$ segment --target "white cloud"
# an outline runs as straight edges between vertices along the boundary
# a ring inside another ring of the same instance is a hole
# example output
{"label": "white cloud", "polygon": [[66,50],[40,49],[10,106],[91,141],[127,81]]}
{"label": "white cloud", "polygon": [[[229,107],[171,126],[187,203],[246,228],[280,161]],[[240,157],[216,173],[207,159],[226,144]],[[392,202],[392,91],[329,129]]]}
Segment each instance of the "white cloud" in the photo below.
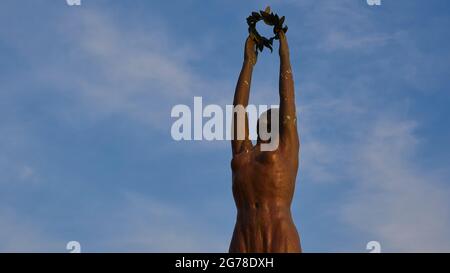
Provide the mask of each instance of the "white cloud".
{"label": "white cloud", "polygon": [[389,35],[376,33],[368,33],[356,35],[340,31],[335,30],[327,33],[324,42],[319,46],[323,49],[330,51],[343,49],[347,50],[362,49],[376,47],[385,45],[393,38]]}
{"label": "white cloud", "polygon": [[36,179],[36,173],[34,169],[28,165],[24,165],[19,168],[19,178],[24,181],[32,181]]}
{"label": "white cloud", "polygon": [[10,185],[19,182],[26,184],[38,182],[39,179],[38,172],[32,162],[26,157],[26,144],[25,135],[27,130],[18,125],[11,125],[8,121],[0,125],[0,185]]}
{"label": "white cloud", "polygon": [[[288,1],[287,4],[292,5],[301,10],[306,12],[300,17],[301,27],[307,27],[310,33],[315,34],[309,39],[314,42],[313,46],[328,52],[343,50],[363,50],[376,48],[385,45],[393,38],[391,33],[387,32],[380,32],[373,27],[375,24],[373,15],[376,9],[367,8],[367,3],[363,0],[359,1],[351,0],[343,0],[337,1],[330,0],[326,1]],[[299,36],[299,40],[305,40],[302,35],[302,31],[290,31],[289,35]]]}
{"label": "white cloud", "polygon": [[303,102],[300,118],[301,123],[302,147],[300,171],[306,176],[302,183],[332,183],[350,193],[332,200],[333,208],[337,207],[336,221],[344,223],[344,227],[353,232],[355,238],[364,238],[360,245],[372,240],[380,241],[383,251],[450,251],[450,208],[448,180],[448,173],[442,174],[440,170],[428,169],[420,165],[421,159],[416,152],[424,144],[416,133],[416,128],[421,125],[411,119],[404,118],[402,103],[383,104],[383,112],[372,112],[371,109],[379,109],[371,98],[372,86],[363,76],[356,75],[353,79],[345,84],[349,91],[330,97],[323,86],[309,83],[315,79],[310,77],[303,87],[308,93],[303,95]]}
{"label": "white cloud", "polygon": [[450,192],[448,187],[444,183],[446,178],[435,174],[433,170],[428,170],[417,164],[414,153],[419,142],[413,131],[417,125],[413,122],[391,119],[384,119],[375,123],[358,149],[355,164],[351,168],[353,173],[357,176],[352,195],[343,206],[343,216],[348,223],[357,228],[371,238],[380,242],[386,251],[450,251],[450,203],[448,199]]}
{"label": "white cloud", "polygon": [[[127,192],[125,195],[125,201],[122,207],[110,215],[105,215],[101,219],[101,223],[114,223],[114,228],[101,242],[102,236],[96,237],[101,241],[97,242],[93,241],[86,243],[98,246],[101,251],[118,251],[147,252],[226,252],[228,247],[229,237],[232,234],[222,234],[212,229],[208,220],[212,217],[204,217],[204,212],[198,211],[186,210],[180,207],[160,201],[152,197],[144,196],[140,194]],[[109,227],[105,227],[100,224],[102,230],[109,231]]]}
{"label": "white cloud", "polygon": [[0,210],[0,252],[65,252],[65,244],[46,234],[34,221],[26,219],[24,214],[17,215],[15,211],[11,209],[7,209],[4,205]]}
{"label": "white cloud", "polygon": [[197,44],[182,43],[167,30],[165,30],[164,23],[155,19],[154,27],[150,30],[135,25],[129,26],[117,23],[108,16],[97,11],[82,11],[74,17],[62,19],[59,38],[67,43],[65,59],[50,59],[45,66],[37,67],[35,72],[41,84],[52,86],[61,92],[57,95],[70,97],[70,103],[61,110],[60,117],[75,120],[86,118],[95,120],[118,114],[151,125],[151,128],[167,131],[171,107],[182,102],[190,101],[194,96],[204,93],[210,89],[220,90],[213,80],[194,73],[190,61],[197,59],[202,52],[201,43]]}

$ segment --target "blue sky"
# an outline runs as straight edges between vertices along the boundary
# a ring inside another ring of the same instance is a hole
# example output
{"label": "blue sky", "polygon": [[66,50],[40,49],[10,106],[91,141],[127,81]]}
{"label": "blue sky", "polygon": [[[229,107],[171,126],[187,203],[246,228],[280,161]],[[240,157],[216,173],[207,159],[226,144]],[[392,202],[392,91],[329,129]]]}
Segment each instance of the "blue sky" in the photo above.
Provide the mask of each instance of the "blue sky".
{"label": "blue sky", "polygon": [[[230,144],[224,141],[175,142],[170,135],[171,122],[170,111],[175,104],[193,105],[193,96],[202,96],[205,103],[230,104],[242,60],[243,44],[247,34],[245,18],[252,11],[264,8],[267,4],[286,18],[295,81],[302,149],[300,168],[293,207],[293,214],[306,252],[365,252],[366,243],[373,240],[380,241],[383,251],[450,251],[449,111],[450,61],[450,2],[445,0],[383,0],[380,7],[369,7],[364,0],[333,0],[244,1],[144,1],[82,0],[81,7],[68,7],[64,0],[4,0],[0,9],[0,251],[64,252],[67,241],[78,240],[85,252],[137,251],[142,252],[226,252],[232,232],[236,213],[231,191]],[[255,69],[251,98],[253,104],[277,104],[278,56],[264,51]]]}

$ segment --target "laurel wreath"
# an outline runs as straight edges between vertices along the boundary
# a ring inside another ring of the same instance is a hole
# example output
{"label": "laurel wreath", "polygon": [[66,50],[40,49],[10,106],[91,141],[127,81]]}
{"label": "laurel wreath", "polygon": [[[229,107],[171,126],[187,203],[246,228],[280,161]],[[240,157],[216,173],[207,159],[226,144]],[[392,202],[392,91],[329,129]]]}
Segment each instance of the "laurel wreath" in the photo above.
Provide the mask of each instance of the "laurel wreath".
{"label": "laurel wreath", "polygon": [[[283,26],[285,20],[285,16],[280,17],[272,12],[269,6],[263,11],[257,12],[253,12],[247,19],[248,28],[249,32],[251,38],[255,41],[257,50],[258,51],[262,52],[265,47],[269,48],[272,53],[273,50],[273,40],[279,40],[279,32],[282,31],[285,33],[287,32],[288,28],[287,26]],[[256,28],[256,24],[262,20],[266,25],[273,26],[273,30],[274,36],[269,39],[259,34]]]}

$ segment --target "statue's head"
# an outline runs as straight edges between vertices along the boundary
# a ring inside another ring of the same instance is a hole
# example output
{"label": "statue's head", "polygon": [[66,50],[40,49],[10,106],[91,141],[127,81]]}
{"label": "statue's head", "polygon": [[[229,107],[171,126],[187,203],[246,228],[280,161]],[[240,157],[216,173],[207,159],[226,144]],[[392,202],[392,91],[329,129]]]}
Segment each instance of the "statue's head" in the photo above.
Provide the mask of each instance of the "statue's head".
{"label": "statue's head", "polygon": [[279,108],[271,108],[264,112],[260,115],[257,123],[257,127],[258,143],[271,143],[275,142],[278,143],[279,129]]}

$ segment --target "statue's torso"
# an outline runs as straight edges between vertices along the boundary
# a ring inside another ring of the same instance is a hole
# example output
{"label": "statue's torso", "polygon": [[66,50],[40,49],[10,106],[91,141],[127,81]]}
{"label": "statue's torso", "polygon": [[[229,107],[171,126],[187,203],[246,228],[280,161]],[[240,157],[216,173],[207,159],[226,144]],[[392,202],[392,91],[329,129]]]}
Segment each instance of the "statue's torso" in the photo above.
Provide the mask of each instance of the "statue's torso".
{"label": "statue's torso", "polygon": [[236,224],[230,248],[230,252],[300,252],[300,246],[299,237],[291,216],[290,208],[294,191],[298,165],[298,150],[293,149],[284,153],[280,151],[270,152],[261,152],[257,146],[233,157],[231,164],[233,173],[233,193],[238,212]]}

